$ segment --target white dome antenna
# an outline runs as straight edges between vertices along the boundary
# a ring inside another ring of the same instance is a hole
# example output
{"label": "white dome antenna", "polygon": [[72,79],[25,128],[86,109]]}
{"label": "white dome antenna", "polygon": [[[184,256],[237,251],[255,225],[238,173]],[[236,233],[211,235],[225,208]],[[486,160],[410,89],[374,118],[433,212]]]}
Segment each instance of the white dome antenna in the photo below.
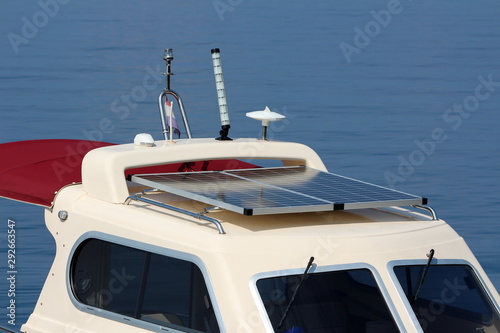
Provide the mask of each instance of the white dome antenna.
{"label": "white dome antenna", "polygon": [[250,118],[262,121],[263,130],[262,135],[262,140],[267,140],[267,128],[269,124],[269,122],[282,120],[286,118],[286,116],[280,114],[272,111],[266,106],[265,110],[249,112],[245,115]]}

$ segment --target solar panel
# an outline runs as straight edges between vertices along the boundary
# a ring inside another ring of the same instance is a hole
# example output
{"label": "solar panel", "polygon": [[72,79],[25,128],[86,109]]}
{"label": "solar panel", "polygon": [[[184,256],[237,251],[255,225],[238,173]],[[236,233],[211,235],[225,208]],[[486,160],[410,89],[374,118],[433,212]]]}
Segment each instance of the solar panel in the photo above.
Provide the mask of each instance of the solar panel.
{"label": "solar panel", "polygon": [[255,215],[340,210],[426,204],[426,199],[421,197],[334,174],[302,166],[292,167],[265,168],[218,171],[174,173],[132,176],[131,180],[137,183],[246,215]]}

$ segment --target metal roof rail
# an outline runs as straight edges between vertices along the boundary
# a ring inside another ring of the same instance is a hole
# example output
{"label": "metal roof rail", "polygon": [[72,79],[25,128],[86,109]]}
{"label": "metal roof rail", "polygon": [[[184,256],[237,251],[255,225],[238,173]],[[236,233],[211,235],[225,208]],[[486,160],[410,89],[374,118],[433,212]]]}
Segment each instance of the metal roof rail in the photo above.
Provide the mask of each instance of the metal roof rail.
{"label": "metal roof rail", "polygon": [[125,200],[124,204],[127,205],[133,200],[143,202],[180,213],[203,220],[213,223],[217,228],[220,234],[226,234],[220,222],[214,218],[208,217],[199,213],[195,213],[184,209],[169,205],[153,200],[142,197],[142,196],[147,194],[146,191],[141,192],[143,193],[131,195]]}
{"label": "metal roof rail", "polygon": [[439,220],[435,212],[431,207],[422,205],[409,205],[412,207],[420,209],[426,210],[431,214],[432,220]]}

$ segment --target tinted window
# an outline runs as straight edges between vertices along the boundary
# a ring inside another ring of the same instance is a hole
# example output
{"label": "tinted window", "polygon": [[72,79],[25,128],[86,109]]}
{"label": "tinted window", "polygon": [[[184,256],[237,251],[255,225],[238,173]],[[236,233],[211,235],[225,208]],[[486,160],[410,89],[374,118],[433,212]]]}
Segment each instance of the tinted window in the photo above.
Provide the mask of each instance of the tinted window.
{"label": "tinted window", "polygon": [[191,332],[208,332],[215,333],[219,331],[214,312],[202,274],[198,267],[193,263],[186,261],[95,239],[91,239],[81,244],[75,253],[71,271],[71,281],[74,294],[78,301],[84,304],[157,324]]}
{"label": "tinted window", "polygon": [[473,271],[470,267],[463,265],[430,265],[421,284],[424,269],[425,265],[413,265],[409,266],[395,266],[394,271],[421,325],[424,332],[452,332],[456,333],[477,332],[499,332],[500,324],[499,316]]}
{"label": "tinted window", "polygon": [[296,288],[299,284],[301,275],[292,275],[268,278],[257,281],[257,287],[275,332],[298,333],[312,332],[317,333],[368,333],[377,332],[390,333],[399,332],[391,314],[370,270],[366,269],[356,269],[352,270],[315,273],[308,274],[299,289],[282,328],[278,328],[279,324]]}

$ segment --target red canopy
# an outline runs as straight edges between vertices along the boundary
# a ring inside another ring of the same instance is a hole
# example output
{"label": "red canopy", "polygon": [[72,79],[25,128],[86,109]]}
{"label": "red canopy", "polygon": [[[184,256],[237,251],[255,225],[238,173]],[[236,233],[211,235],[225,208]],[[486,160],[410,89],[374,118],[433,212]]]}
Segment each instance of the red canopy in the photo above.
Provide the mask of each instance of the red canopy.
{"label": "red canopy", "polygon": [[32,140],[0,144],[0,196],[29,203],[50,207],[57,191],[66,185],[76,182],[81,182],[81,165],[84,155],[89,151],[95,148],[112,145],[109,143],[75,140]]}
{"label": "red canopy", "polygon": [[[48,207],[52,206],[56,192],[66,185],[81,182],[81,166],[83,158],[90,150],[115,144],[95,141],[55,139],[57,140],[32,140],[0,144],[0,196],[15,200]],[[215,160],[192,162],[139,168],[127,170],[124,177],[131,174],[178,172],[252,168],[257,166],[245,162],[234,160]]]}

